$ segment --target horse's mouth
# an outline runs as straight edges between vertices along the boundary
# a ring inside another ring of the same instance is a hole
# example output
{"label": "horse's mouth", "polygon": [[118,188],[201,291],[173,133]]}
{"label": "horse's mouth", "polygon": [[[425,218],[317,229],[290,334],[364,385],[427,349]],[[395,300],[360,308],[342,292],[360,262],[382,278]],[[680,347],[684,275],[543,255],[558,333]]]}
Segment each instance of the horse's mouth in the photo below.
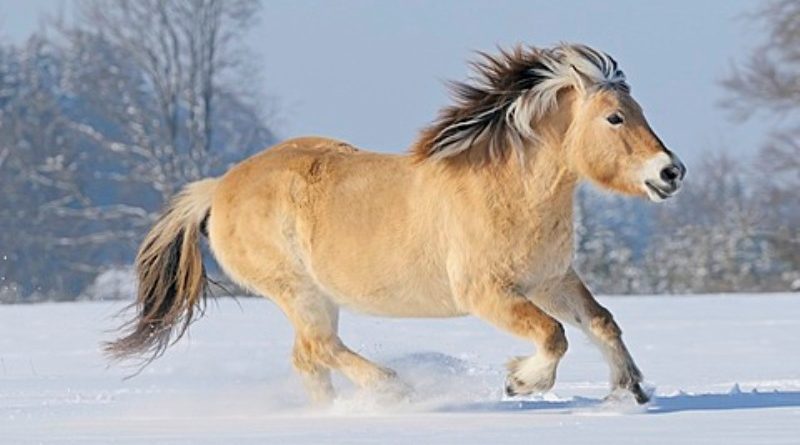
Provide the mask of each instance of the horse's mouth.
{"label": "horse's mouth", "polygon": [[649,193],[651,200],[656,201],[660,201],[669,198],[674,195],[677,189],[669,190],[664,189],[658,186],[652,181],[647,180],[649,181],[645,181],[645,185],[650,193]]}

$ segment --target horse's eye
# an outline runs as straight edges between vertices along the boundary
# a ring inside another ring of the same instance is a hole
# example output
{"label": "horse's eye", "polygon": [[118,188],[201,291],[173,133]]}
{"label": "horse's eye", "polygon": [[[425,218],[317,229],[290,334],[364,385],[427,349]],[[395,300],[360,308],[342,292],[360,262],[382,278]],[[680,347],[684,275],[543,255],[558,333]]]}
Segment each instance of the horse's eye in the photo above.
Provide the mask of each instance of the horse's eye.
{"label": "horse's eye", "polygon": [[607,117],[607,121],[611,124],[616,126],[622,124],[624,121],[623,117],[617,113],[614,113]]}

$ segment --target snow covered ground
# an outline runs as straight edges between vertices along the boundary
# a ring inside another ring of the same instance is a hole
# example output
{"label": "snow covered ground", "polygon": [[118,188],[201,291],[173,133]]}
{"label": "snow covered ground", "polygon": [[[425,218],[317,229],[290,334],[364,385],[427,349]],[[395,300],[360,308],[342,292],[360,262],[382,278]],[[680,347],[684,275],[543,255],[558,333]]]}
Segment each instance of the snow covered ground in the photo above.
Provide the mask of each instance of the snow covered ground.
{"label": "snow covered ground", "polygon": [[562,363],[556,388],[545,396],[510,401],[502,395],[505,362],[510,356],[530,353],[533,347],[475,319],[425,320],[390,320],[345,314],[342,320],[343,339],[354,349],[393,368],[416,389],[410,402],[386,407],[340,380],[336,383],[345,393],[329,411],[315,412],[306,408],[303,391],[288,362],[292,338],[288,324],[272,303],[259,299],[221,300],[210,304],[207,316],[192,326],[190,338],[177,345],[135,379],[122,380],[132,370],[108,366],[97,350],[99,341],[112,338],[107,331],[117,323],[110,317],[122,307],[119,303],[71,303],[0,307],[0,443],[189,443],[279,443],[434,443],[643,444],[647,443],[800,444],[800,295],[605,298],[602,302],[612,310],[623,328],[629,346],[650,383],[656,386],[656,397],[648,407],[603,404],[607,371],[599,354],[578,331],[568,330],[570,349]]}

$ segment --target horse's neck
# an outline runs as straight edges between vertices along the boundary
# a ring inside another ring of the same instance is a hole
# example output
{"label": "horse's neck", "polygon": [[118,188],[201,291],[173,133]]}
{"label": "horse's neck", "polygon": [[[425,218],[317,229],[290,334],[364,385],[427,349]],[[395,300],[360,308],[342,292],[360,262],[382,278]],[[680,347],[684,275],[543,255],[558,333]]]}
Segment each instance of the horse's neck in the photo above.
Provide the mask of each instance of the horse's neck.
{"label": "horse's neck", "polygon": [[457,159],[451,164],[443,166],[431,163],[419,170],[419,174],[433,180],[417,182],[433,194],[428,196],[431,205],[439,206],[458,221],[487,228],[496,224],[501,231],[511,225],[514,231],[540,233],[543,227],[558,227],[560,231],[571,233],[573,208],[573,196],[578,178],[568,167],[564,144],[571,117],[572,95],[564,95],[557,111],[539,121],[536,130],[539,139],[519,158],[515,152],[494,164],[478,166],[469,165],[468,158]]}
{"label": "horse's neck", "polygon": [[542,207],[561,206],[569,204],[570,210],[573,195],[577,182],[577,178],[574,173],[570,171],[564,161],[562,152],[554,147],[546,146],[531,150],[527,158],[523,160],[519,181],[524,185],[520,198],[529,206]]}
{"label": "horse's neck", "polygon": [[525,185],[524,199],[528,205],[556,210],[561,207],[569,211],[570,217],[572,210],[572,199],[578,178],[568,167],[565,143],[567,134],[573,115],[572,109],[575,96],[572,92],[559,96],[559,105],[554,112],[543,118],[536,125],[536,132],[539,138],[529,146],[524,159],[511,159],[519,166],[520,174],[520,179]]}
{"label": "horse's neck", "polygon": [[476,173],[478,189],[488,191],[484,198],[494,201],[503,201],[504,207],[511,208],[518,207],[541,213],[560,213],[567,210],[571,213],[572,199],[577,182],[577,177],[567,166],[560,140],[547,140],[529,149],[523,158],[512,156],[505,160],[503,165]]}

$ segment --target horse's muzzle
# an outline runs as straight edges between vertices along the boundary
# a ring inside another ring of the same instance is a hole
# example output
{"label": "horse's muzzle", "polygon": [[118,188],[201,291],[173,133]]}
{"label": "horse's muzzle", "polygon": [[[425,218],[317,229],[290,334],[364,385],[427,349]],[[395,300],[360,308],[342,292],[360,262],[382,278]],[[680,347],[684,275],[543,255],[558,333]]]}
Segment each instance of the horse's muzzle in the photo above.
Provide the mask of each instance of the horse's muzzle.
{"label": "horse's muzzle", "polygon": [[649,198],[653,201],[662,201],[675,195],[681,187],[686,174],[686,166],[673,154],[669,152],[670,162],[659,171],[658,178],[648,179],[644,181]]}

